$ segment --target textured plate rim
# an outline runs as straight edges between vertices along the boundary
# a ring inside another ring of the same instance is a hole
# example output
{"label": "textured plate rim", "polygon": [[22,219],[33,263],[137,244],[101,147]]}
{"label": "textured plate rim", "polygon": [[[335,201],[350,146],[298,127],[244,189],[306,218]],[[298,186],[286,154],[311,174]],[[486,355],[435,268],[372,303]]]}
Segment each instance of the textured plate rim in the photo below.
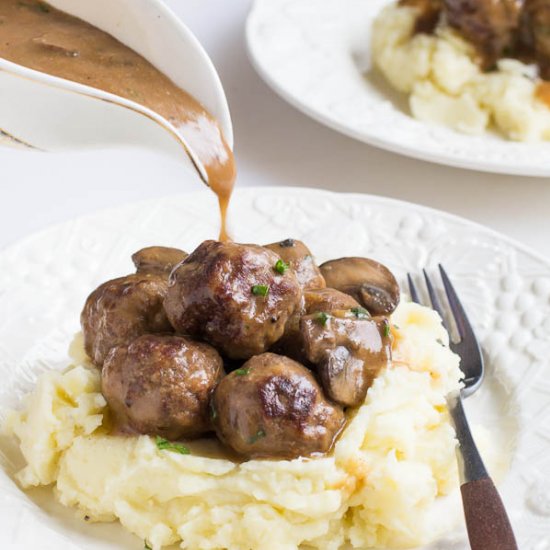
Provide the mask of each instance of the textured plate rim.
{"label": "textured plate rim", "polygon": [[[233,200],[242,194],[249,194],[253,195],[262,193],[283,192],[291,194],[302,195],[307,193],[331,196],[343,196],[349,198],[360,198],[390,206],[406,208],[442,217],[448,220],[468,225],[472,228],[490,235],[527,254],[544,264],[550,270],[550,259],[528,245],[497,230],[483,224],[456,214],[410,201],[367,193],[334,191],[312,187],[262,186],[249,186],[235,189]],[[0,249],[0,256],[33,240],[54,231],[67,224],[79,221],[84,221],[99,215],[106,215],[114,213],[122,209],[137,207],[156,200],[164,200],[179,197],[203,196],[211,192],[207,190],[197,190],[163,196],[156,199],[150,198],[126,203],[112,207],[98,209],[83,215],[71,217],[65,220],[49,225],[11,243]],[[231,224],[231,208],[228,217]]]}

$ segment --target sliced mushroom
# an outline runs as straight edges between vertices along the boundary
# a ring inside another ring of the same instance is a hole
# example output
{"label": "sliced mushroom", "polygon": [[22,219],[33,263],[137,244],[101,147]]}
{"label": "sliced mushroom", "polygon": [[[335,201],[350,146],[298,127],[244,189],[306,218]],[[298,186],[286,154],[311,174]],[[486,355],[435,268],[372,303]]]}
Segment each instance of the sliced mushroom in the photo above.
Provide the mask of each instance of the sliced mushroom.
{"label": "sliced mushroom", "polygon": [[164,273],[169,275],[173,268],[186,258],[188,254],[180,249],[160,246],[153,246],[151,247],[143,248],[132,255],[132,260],[136,268],[137,273],[153,273],[160,274]]}
{"label": "sliced mushroom", "polygon": [[384,318],[372,319],[366,311],[359,309],[350,310],[338,310],[331,313],[319,312],[301,317],[300,328],[305,354],[308,360],[315,364],[320,379],[325,392],[331,399],[344,406],[358,406],[363,403],[369,388],[382,368],[388,365],[391,358],[391,339],[388,320]]}
{"label": "sliced mushroom", "polygon": [[351,310],[355,308],[359,308],[360,304],[350,295],[337,290],[333,288],[318,289],[310,290],[304,292],[304,302],[305,314],[309,314],[322,311],[325,312],[330,312],[338,310]]}
{"label": "sliced mushroom", "polygon": [[304,354],[303,338],[300,329],[300,321],[303,316],[318,312],[322,312],[329,313],[336,310],[353,310],[358,311],[362,309],[359,303],[350,295],[331,288],[321,288],[317,289],[305,290],[303,294],[303,300],[302,307],[291,316],[287,322],[283,337],[273,346],[272,351],[292,358],[304,364],[310,363]]}
{"label": "sliced mushroom", "polygon": [[374,315],[390,315],[396,308],[400,299],[400,291],[399,286],[393,274],[383,265],[371,259],[358,257],[347,257],[326,262],[319,267],[326,281],[328,287],[334,288],[352,296]]}

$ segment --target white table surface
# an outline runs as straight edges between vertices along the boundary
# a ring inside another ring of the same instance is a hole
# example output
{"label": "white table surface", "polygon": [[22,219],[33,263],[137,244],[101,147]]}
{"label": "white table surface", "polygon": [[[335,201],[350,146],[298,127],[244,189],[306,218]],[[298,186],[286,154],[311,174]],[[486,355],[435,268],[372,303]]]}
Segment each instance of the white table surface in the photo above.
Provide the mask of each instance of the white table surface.
{"label": "white table surface", "polygon": [[[252,0],[166,0],[196,34],[210,55],[221,76],[232,111],[239,173],[238,186],[271,185],[316,187],[340,191],[373,193],[415,202],[448,211],[487,225],[532,247],[550,258],[550,180],[485,174],[445,167],[405,158],[370,147],[338,134],[305,117],[276,96],[257,76],[247,59],[244,37],[244,22]],[[0,248],[42,228],[99,209],[147,198],[179,193],[199,188],[201,184],[182,183],[181,164],[148,151],[123,150],[51,155],[33,154],[0,148]]]}

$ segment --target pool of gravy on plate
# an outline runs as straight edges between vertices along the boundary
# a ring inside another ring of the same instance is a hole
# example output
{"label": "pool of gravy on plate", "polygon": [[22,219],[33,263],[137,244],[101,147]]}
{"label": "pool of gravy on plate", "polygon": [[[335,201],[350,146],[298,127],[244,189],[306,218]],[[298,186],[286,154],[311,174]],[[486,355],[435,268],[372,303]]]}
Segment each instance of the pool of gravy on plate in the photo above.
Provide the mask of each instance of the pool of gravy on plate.
{"label": "pool of gravy on plate", "polygon": [[34,0],[0,0],[0,57],[29,68],[106,91],[140,104],[159,114],[173,124],[181,135],[190,145],[206,168],[210,186],[218,197],[222,219],[220,240],[228,239],[226,228],[226,214],[236,175],[234,156],[224,137],[217,121],[197,100],[180,88],[144,58],[108,34],[86,22],[56,9],[46,3]]}

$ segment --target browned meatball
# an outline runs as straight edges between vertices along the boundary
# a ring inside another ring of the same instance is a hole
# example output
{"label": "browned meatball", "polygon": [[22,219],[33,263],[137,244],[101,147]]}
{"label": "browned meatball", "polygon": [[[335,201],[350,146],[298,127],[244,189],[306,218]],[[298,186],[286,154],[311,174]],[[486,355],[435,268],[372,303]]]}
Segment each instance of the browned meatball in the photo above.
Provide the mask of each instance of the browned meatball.
{"label": "browned meatball", "polygon": [[117,427],[123,431],[161,436],[170,439],[185,437],[196,437],[211,430],[209,403],[211,395],[224,374],[222,359],[215,349],[207,344],[195,342],[187,338],[169,335],[143,335],[128,345],[114,348],[106,358],[102,373],[102,391],[108,403]]}
{"label": "browned meatball", "polygon": [[302,241],[290,239],[285,240],[267,245],[265,247],[275,252],[285,264],[278,264],[278,268],[282,270],[286,265],[293,269],[302,288],[309,289],[323,288],[327,285],[319,269],[314,260],[312,253]]}
{"label": "browned meatball", "polygon": [[254,357],[244,364],[242,368],[226,376],[217,387],[213,397],[212,408],[216,432],[219,438],[236,452],[247,457],[284,458],[290,459],[315,453],[325,453],[330,450],[335,438],[344,425],[345,419],[342,409],[328,401],[310,371],[298,363],[288,358],[270,353],[265,353]]}
{"label": "browned meatball", "polygon": [[189,255],[180,249],[158,246],[143,248],[132,255],[132,261],[136,267],[137,273],[152,273],[169,275],[175,266],[185,259]]}
{"label": "browned meatball", "polygon": [[474,44],[481,55],[483,68],[488,69],[495,65],[496,61],[515,46],[521,8],[524,0],[444,0],[445,11],[448,23],[455,28],[468,40]]}
{"label": "browned meatball", "polygon": [[334,310],[330,313],[318,312],[301,317],[300,329],[304,352],[308,360],[315,364],[325,392],[330,398],[344,406],[357,406],[363,403],[369,388],[382,368],[388,365],[391,358],[391,340],[388,320],[382,318],[373,319],[364,308],[355,308],[351,310]]}
{"label": "browned meatball", "polygon": [[399,4],[403,6],[414,7],[417,11],[417,15],[415,27],[415,32],[420,33],[432,33],[437,25],[441,16],[442,6],[442,0],[400,0]]}
{"label": "browned meatball", "polygon": [[101,366],[108,352],[115,346],[127,344],[140,335],[148,333],[172,332],[172,328],[164,312],[163,304],[168,285],[166,278],[155,275],[143,274],[135,274],[109,281],[101,285],[88,297],[81,315],[81,323],[86,351],[96,365]]}
{"label": "browned meatball", "polygon": [[282,336],[286,322],[299,305],[301,298],[301,290],[295,274],[289,269],[283,275],[274,269],[279,258],[275,253],[260,246],[238,244],[229,242],[205,241],[182,263],[173,271],[165,303],[166,313],[176,331],[201,338],[215,346],[231,359],[246,359],[267,349]]}
{"label": "browned meatball", "polygon": [[539,66],[541,77],[550,81],[550,0],[526,0],[522,12],[520,25],[522,45],[535,59]]}
{"label": "browned meatball", "polygon": [[359,309],[361,306],[352,296],[331,288],[304,290],[303,307],[298,311],[292,315],[287,324],[284,335],[273,347],[273,351],[290,357],[302,363],[307,363],[309,362],[304,350],[304,344],[300,327],[300,319],[305,315],[317,312],[325,312],[329,313],[336,310],[346,310]]}

